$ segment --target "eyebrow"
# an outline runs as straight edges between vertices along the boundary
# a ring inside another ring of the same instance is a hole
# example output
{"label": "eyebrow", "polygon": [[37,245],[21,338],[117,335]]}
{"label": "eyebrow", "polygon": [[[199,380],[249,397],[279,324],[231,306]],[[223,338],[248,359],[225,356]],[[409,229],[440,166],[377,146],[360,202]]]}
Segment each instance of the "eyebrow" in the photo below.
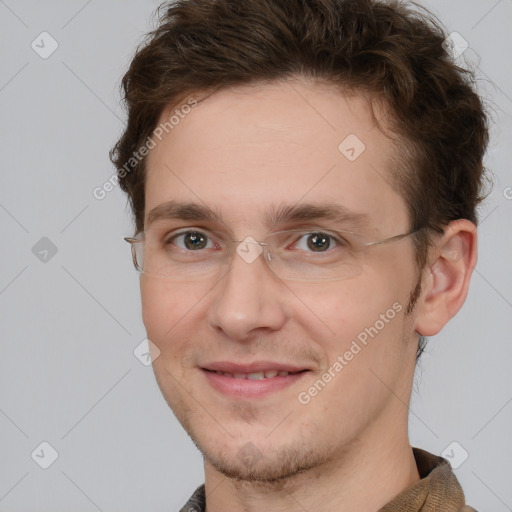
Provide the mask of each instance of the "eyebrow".
{"label": "eyebrow", "polygon": [[[369,215],[351,211],[342,205],[334,203],[320,204],[307,203],[295,204],[288,204],[284,203],[277,206],[273,204],[265,214],[263,219],[267,229],[272,229],[277,225],[301,221],[328,220],[341,224],[350,223],[356,227],[366,227],[369,223]],[[155,222],[169,220],[202,221],[209,221],[219,224],[225,224],[221,214],[218,210],[201,203],[171,200],[157,206],[150,211],[147,217],[145,228],[147,228]]]}

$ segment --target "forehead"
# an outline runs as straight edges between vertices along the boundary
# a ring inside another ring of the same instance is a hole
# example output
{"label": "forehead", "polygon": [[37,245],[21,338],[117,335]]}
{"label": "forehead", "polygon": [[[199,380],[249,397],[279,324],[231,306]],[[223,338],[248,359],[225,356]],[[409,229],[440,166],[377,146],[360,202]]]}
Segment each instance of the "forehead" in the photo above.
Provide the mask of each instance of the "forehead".
{"label": "forehead", "polygon": [[156,145],[149,153],[146,163],[146,218],[152,209],[170,200],[201,202],[222,213],[224,221],[260,225],[269,206],[305,202],[309,204],[338,204],[350,211],[366,215],[386,230],[407,221],[405,202],[391,185],[391,161],[397,146],[376,126],[375,117],[384,117],[384,110],[377,107],[373,112],[369,101],[361,96],[346,96],[333,87],[295,80],[285,82],[245,86],[221,90],[199,101],[193,108],[182,108],[186,101],[165,111],[160,118],[162,125],[174,114],[173,123],[157,138],[153,137]]}

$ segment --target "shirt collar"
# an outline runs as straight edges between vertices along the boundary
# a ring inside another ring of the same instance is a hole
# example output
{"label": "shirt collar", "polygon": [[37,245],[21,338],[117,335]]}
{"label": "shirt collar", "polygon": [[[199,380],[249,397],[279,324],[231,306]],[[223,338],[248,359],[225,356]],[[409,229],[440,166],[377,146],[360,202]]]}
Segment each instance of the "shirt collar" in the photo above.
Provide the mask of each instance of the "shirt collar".
{"label": "shirt collar", "polygon": [[419,481],[404,490],[378,511],[382,512],[435,512],[439,511],[446,512],[476,512],[473,508],[466,506],[464,494],[460,485],[447,460],[419,448],[413,448],[413,452],[420,477]]}
{"label": "shirt collar", "polygon": [[[382,512],[476,512],[473,508],[466,506],[463,491],[452,470],[448,460],[418,448],[412,448],[420,477],[419,481],[404,490],[378,511]],[[204,484],[199,486],[180,512],[205,512],[205,489]]]}

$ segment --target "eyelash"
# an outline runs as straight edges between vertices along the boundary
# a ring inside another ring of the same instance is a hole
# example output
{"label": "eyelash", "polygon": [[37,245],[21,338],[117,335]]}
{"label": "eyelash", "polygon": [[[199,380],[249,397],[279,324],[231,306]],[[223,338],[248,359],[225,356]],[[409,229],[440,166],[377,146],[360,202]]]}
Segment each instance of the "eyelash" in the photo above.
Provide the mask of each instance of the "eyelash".
{"label": "eyelash", "polygon": [[[189,230],[182,231],[174,234],[166,239],[164,242],[165,245],[169,245],[175,240],[179,237],[190,233],[199,233],[207,237],[209,241],[210,240],[213,241],[212,237],[208,234],[203,231],[194,229],[187,229]],[[185,249],[180,248],[178,249],[186,250],[188,249]],[[194,251],[189,251],[192,252]]]}
{"label": "eyelash", "polygon": [[[302,239],[307,236],[317,233],[327,236],[330,240],[335,242],[335,247],[347,247],[349,244],[344,238],[339,235],[335,235],[330,232],[324,231],[321,229],[316,229],[308,228],[312,231],[305,229],[302,236],[301,236],[291,244],[295,245]],[[214,241],[212,236],[200,229],[186,229],[188,230],[181,231],[165,238],[164,245],[171,245],[178,237],[186,235],[190,233],[198,233],[206,236],[206,238],[217,246],[220,245]],[[189,252],[196,252],[185,248],[178,247],[178,249]],[[319,253],[326,253],[332,250],[330,247],[327,251],[319,251]],[[305,251],[308,252],[315,252],[313,251]]]}

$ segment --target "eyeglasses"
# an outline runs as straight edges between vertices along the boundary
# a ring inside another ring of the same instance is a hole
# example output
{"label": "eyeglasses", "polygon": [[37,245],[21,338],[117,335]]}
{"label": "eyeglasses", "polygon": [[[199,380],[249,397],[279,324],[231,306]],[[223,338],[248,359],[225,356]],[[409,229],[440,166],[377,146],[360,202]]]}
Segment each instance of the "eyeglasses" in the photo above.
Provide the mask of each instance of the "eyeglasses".
{"label": "eyeglasses", "polygon": [[256,241],[251,235],[242,240],[232,240],[219,233],[198,228],[187,228],[175,230],[162,236],[152,232],[142,232],[137,236],[124,238],[131,246],[133,262],[136,269],[143,274],[171,281],[199,281],[216,276],[229,266],[235,253],[248,264],[253,264],[262,254],[264,261],[272,272],[282,280],[316,282],[346,279],[358,275],[364,267],[366,254],[370,248],[398,241],[417,232],[416,230],[375,241],[368,241],[359,234],[347,231],[332,231],[316,227],[285,230],[271,233],[265,237],[263,241]]}

